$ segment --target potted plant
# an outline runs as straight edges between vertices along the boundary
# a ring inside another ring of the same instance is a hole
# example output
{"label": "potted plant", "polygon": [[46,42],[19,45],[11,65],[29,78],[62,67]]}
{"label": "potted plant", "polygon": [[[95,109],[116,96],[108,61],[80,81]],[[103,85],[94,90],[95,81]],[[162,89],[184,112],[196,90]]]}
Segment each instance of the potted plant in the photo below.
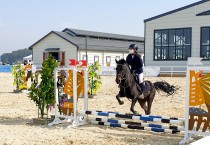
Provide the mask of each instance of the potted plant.
{"label": "potted plant", "polygon": [[24,78],[25,73],[24,72],[23,66],[20,64],[16,64],[18,65],[13,65],[12,70],[12,75],[14,76],[14,80],[13,85],[17,86],[16,87],[16,91],[15,89],[14,92],[18,93],[23,89],[25,89]]}
{"label": "potted plant", "polygon": [[100,77],[98,73],[100,70],[100,66],[98,61],[93,64],[89,66],[88,67],[88,88],[89,86],[88,91],[89,97],[92,98],[100,88],[102,84]]}
{"label": "potted plant", "polygon": [[[35,76],[32,76],[32,82],[31,86],[29,90],[30,92],[29,97],[35,102],[37,107],[38,107],[38,118],[34,118],[33,120],[35,124],[45,124],[49,122],[51,120],[49,119],[48,118],[48,112],[51,106],[55,103],[54,88],[54,74],[53,72],[56,67],[58,67],[59,63],[58,61],[57,63],[53,56],[49,56],[43,63],[42,66],[42,70],[39,72],[35,73]],[[38,78],[40,74],[41,80],[41,81],[39,84]]]}

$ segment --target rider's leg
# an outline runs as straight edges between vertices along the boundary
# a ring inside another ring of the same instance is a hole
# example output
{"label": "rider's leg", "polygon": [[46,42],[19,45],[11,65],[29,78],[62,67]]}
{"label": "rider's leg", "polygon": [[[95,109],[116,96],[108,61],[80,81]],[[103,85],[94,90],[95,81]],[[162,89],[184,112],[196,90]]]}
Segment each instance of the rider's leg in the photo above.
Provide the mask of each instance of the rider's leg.
{"label": "rider's leg", "polygon": [[144,88],[143,77],[143,73],[139,74],[139,82],[142,92],[144,92]]}
{"label": "rider's leg", "polygon": [[142,93],[139,97],[140,99],[144,99],[144,90],[143,77],[143,73],[141,73],[137,76],[139,76],[139,86],[141,87],[141,91]]}
{"label": "rider's leg", "polygon": [[139,76],[139,83],[142,83],[143,81],[143,73],[140,73]]}

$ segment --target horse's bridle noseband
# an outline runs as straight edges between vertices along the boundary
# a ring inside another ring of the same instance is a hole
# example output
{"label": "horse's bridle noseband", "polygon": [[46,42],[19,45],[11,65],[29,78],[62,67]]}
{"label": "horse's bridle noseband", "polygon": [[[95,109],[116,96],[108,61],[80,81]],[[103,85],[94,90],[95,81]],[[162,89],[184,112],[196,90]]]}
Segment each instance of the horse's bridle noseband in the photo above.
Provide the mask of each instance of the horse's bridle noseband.
{"label": "horse's bridle noseband", "polygon": [[[124,73],[121,73],[116,75],[119,76],[123,79],[121,80],[126,80],[125,75],[123,76],[122,74]],[[125,72],[124,69],[123,72]]]}
{"label": "horse's bridle noseband", "polygon": [[[126,75],[125,70],[124,70],[119,74],[116,75],[119,76],[123,79],[122,80],[125,80],[126,81],[125,73]],[[128,85],[126,87],[121,85],[121,80],[120,81],[119,86],[125,89],[126,88],[130,86],[129,82]],[[118,65],[122,65],[123,67],[123,64],[116,64]],[[122,74],[124,73],[124,78]]]}
{"label": "horse's bridle noseband", "polygon": [[[123,79],[121,80],[126,80],[125,75],[124,71],[125,73],[125,70],[121,70],[123,71],[119,74],[116,75],[119,76]],[[117,67],[119,65],[123,66],[123,64],[117,64]],[[122,74],[124,73],[124,77]]]}

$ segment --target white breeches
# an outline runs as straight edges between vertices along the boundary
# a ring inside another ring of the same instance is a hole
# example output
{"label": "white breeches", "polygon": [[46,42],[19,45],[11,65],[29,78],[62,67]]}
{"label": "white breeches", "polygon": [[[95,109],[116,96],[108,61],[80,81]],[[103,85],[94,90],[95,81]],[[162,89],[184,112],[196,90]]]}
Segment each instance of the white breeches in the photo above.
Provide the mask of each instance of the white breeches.
{"label": "white breeches", "polygon": [[139,83],[142,83],[143,81],[143,73],[139,74]]}

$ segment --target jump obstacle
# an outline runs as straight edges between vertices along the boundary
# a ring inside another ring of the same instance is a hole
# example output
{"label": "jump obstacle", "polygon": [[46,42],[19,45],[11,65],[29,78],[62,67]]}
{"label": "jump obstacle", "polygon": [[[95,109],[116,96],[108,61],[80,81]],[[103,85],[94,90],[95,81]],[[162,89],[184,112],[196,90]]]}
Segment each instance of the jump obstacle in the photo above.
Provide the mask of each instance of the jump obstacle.
{"label": "jump obstacle", "polygon": [[[177,133],[184,133],[185,135],[184,139],[179,143],[182,144],[187,143],[192,134],[203,135],[210,135],[210,96],[209,98],[210,90],[210,69],[209,67],[195,66],[197,60],[195,59],[188,58],[187,74],[186,79],[186,92],[185,119],[181,118],[176,118],[160,116],[144,115],[136,115],[120,113],[118,112],[88,111],[87,84],[87,68],[80,69],[76,66],[68,68],[59,68],[55,70],[55,85],[56,107],[55,118],[53,122],[48,125],[50,125],[62,123],[70,120],[72,122],[72,126],[75,127],[89,123],[88,122],[88,115],[93,115],[102,116],[108,118],[102,118],[96,117],[89,121],[93,124],[109,126],[114,127],[128,128],[133,129],[147,130],[156,132]],[[60,70],[73,70],[72,82],[73,88],[71,88],[73,100],[72,104],[68,104],[63,108],[71,110],[71,114],[67,113],[59,114],[59,109],[57,83],[57,72]],[[85,72],[83,77],[84,81],[84,93],[84,108],[82,113],[78,113],[77,103],[78,95],[79,95],[77,91],[78,85],[77,76],[77,72],[82,70]],[[140,121],[145,121],[163,123],[168,123],[167,125],[161,124],[146,123],[123,120],[113,119],[113,117],[117,118],[130,119]],[[200,108],[202,105],[206,105],[207,111]],[[184,122],[184,127],[180,126],[170,125],[171,124],[183,125]],[[59,117],[63,117],[65,119],[60,121]],[[190,61],[193,66],[190,66]],[[208,73],[206,76],[206,71]],[[112,117],[111,119],[107,117]],[[202,72],[205,71],[205,74]]]}
{"label": "jump obstacle", "polygon": [[[141,126],[145,124],[142,123],[137,125],[127,124],[113,123],[109,122],[95,121],[94,120],[90,122],[93,124],[100,125],[101,125],[113,127],[117,127],[126,128],[133,129],[144,130],[156,132],[162,132],[174,134],[176,133],[180,133],[181,131],[171,129],[167,129],[155,127],[149,127],[153,125],[145,126],[147,125],[143,126]],[[184,133],[182,130],[182,134]]]}
{"label": "jump obstacle", "polygon": [[122,120],[111,119],[103,118],[94,118],[94,121],[105,122],[116,123],[120,124],[124,124],[137,125],[145,127],[153,127],[166,129],[170,129],[180,131],[184,131],[184,128],[183,127],[168,125],[163,125],[157,124],[147,123],[137,122]]}
{"label": "jump obstacle", "polygon": [[[56,68],[54,72],[55,78],[55,98],[56,102],[55,109],[55,118],[53,122],[49,123],[49,126],[66,122],[72,122],[72,125],[67,127],[76,127],[80,125],[83,125],[88,123],[87,119],[89,115],[96,115],[106,117],[111,117],[136,120],[141,121],[148,121],[158,123],[179,124],[183,124],[184,120],[183,118],[176,118],[160,116],[144,115],[138,115],[128,114],[116,112],[94,111],[87,111],[87,106],[88,102],[87,95],[87,67],[78,67],[76,61],[74,61],[73,66],[66,68]],[[133,129],[148,130],[152,131],[159,132],[178,133],[183,132],[183,127],[178,126],[154,124],[150,123],[144,123],[121,120],[118,120],[102,118],[95,118],[95,120],[91,120],[92,124],[107,125],[114,127],[120,127]],[[65,102],[63,107],[59,105],[58,90],[57,81],[58,83],[58,72],[62,70],[68,72],[68,77],[66,81],[65,86],[63,90],[68,96],[68,98],[73,98],[73,102]],[[82,93],[84,96],[84,108],[82,113],[78,113],[77,102],[78,98]],[[84,76],[82,76],[77,72],[82,72],[83,70]],[[58,111],[61,110],[62,114]]]}
{"label": "jump obstacle", "polygon": [[[128,128],[132,129],[145,130],[156,132],[162,132],[175,134],[176,133],[184,133],[184,127],[178,126],[169,125],[157,124],[148,123],[136,122],[131,121],[114,119],[104,118],[96,118],[94,117],[91,121],[92,124],[102,125],[114,127]],[[94,111],[86,111],[85,113],[89,115],[94,115],[106,117],[111,117],[136,120],[140,121],[140,120],[144,121],[155,122],[163,123],[178,124],[183,124],[183,118],[172,118],[159,116],[143,115],[124,114],[116,112],[112,112]],[[166,118],[168,119],[163,119]]]}
{"label": "jump obstacle", "polygon": [[177,124],[183,124],[184,122],[184,118],[180,118],[168,117],[160,116],[144,115],[140,115],[126,114],[115,112],[111,112],[95,111],[86,111],[85,113],[90,115],[107,116],[112,117],[123,118],[137,120],[147,121],[158,122],[164,123]]}
{"label": "jump obstacle", "polygon": [[[86,61],[82,61],[78,62],[75,60],[70,60],[70,67],[59,67],[54,70],[54,74],[55,98],[56,103],[55,104],[55,117],[53,121],[47,125],[51,126],[57,124],[68,122],[72,122],[72,125],[68,126],[69,127],[77,127],[77,126],[86,124],[85,119],[87,115],[83,114],[78,114],[78,104],[77,106],[79,96],[82,95],[84,96],[84,103],[83,110],[87,110],[87,105],[88,100],[87,91],[87,77],[88,79],[87,70],[87,63]],[[72,101],[69,102],[64,102],[63,106],[60,105],[59,96],[58,83],[57,85],[58,79],[58,73],[61,71],[65,71],[67,75],[67,79],[64,86],[63,90],[67,95],[68,99]]]}
{"label": "jump obstacle", "polygon": [[186,78],[186,90],[185,111],[185,135],[182,141],[179,142],[179,144],[183,144],[187,143],[190,139],[192,134],[193,135],[197,135],[210,136],[210,84],[210,67],[208,66],[202,66],[202,61],[201,63],[202,58],[194,57],[189,57],[188,60]]}

